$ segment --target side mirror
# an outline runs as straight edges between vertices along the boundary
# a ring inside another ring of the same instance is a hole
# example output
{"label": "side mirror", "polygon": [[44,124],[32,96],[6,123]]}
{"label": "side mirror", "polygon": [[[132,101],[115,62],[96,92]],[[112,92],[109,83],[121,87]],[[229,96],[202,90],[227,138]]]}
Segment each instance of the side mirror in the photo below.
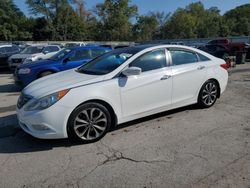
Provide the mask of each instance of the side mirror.
{"label": "side mirror", "polygon": [[142,70],[141,68],[137,67],[128,67],[128,68],[122,71],[122,74],[126,76],[139,75],[141,74]]}
{"label": "side mirror", "polygon": [[69,58],[65,58],[63,61],[63,63],[66,63],[70,61],[70,59]]}
{"label": "side mirror", "polygon": [[49,53],[49,51],[43,51],[44,55],[45,54]]}

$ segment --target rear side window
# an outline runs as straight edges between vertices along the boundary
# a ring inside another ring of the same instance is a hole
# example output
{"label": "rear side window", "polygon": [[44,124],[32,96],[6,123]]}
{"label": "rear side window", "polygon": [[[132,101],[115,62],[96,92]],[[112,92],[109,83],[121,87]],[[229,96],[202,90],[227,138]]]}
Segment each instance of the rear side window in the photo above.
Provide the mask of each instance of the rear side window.
{"label": "rear side window", "polygon": [[105,53],[107,51],[103,49],[93,49],[91,50],[92,54],[92,58],[95,58]]}
{"label": "rear side window", "polygon": [[75,61],[87,59],[91,59],[90,55],[89,50],[85,49],[83,50],[78,50],[74,52],[73,53],[70,58],[70,61]]}
{"label": "rear side window", "polygon": [[209,61],[211,60],[207,57],[201,54],[197,53],[197,54],[199,57],[199,61]]}
{"label": "rear side window", "polygon": [[177,65],[188,64],[198,62],[198,59],[196,53],[189,51],[187,51],[179,49],[169,49],[170,55],[171,53],[172,61],[173,65]]}
{"label": "rear side window", "polygon": [[3,47],[1,48],[0,49],[0,53],[5,53],[5,48]]}
{"label": "rear side window", "polygon": [[10,51],[14,52],[18,52],[19,50],[19,48],[15,46],[12,46],[12,50]]}
{"label": "rear side window", "polygon": [[130,67],[138,67],[142,69],[142,73],[143,72],[149,71],[166,67],[166,60],[165,49],[159,49],[161,50],[152,51],[154,52],[149,52],[145,54],[138,58],[130,64]]}
{"label": "rear side window", "polygon": [[12,51],[12,47],[5,47],[6,53],[11,53]]}
{"label": "rear side window", "polygon": [[59,48],[56,46],[48,46],[46,47],[45,47],[43,51],[54,52],[59,51]]}

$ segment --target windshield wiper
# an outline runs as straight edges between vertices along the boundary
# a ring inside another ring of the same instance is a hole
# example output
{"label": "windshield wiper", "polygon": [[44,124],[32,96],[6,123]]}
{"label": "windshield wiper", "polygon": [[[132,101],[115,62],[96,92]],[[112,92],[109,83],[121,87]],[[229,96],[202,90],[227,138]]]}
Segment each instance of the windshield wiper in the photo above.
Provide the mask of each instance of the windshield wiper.
{"label": "windshield wiper", "polygon": [[84,70],[76,69],[76,71],[83,74],[96,75],[104,75],[105,73],[98,72],[94,71]]}

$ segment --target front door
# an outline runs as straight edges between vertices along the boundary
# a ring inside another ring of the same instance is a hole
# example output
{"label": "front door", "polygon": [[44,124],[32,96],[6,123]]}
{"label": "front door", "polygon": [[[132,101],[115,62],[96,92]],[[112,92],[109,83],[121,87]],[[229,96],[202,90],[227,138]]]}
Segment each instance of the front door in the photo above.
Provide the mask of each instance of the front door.
{"label": "front door", "polygon": [[87,49],[80,49],[75,51],[74,51],[65,58],[62,62],[60,67],[61,71],[75,68],[84,64],[91,60],[90,51]]}
{"label": "front door", "polygon": [[142,73],[137,76],[119,77],[119,84],[121,93],[122,111],[124,119],[135,116],[139,116],[156,112],[171,104],[172,85],[171,68],[167,66],[166,55],[166,49],[159,49],[145,54],[140,57],[131,63],[129,66],[134,67],[138,67],[142,69]]}

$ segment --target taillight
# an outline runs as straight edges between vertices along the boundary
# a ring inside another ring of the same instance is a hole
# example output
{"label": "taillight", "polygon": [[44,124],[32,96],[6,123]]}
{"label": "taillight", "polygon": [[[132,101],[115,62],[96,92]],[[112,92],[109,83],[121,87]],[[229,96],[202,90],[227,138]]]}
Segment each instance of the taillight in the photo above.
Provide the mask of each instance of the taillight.
{"label": "taillight", "polygon": [[227,63],[219,65],[226,70],[230,67],[229,66]]}

